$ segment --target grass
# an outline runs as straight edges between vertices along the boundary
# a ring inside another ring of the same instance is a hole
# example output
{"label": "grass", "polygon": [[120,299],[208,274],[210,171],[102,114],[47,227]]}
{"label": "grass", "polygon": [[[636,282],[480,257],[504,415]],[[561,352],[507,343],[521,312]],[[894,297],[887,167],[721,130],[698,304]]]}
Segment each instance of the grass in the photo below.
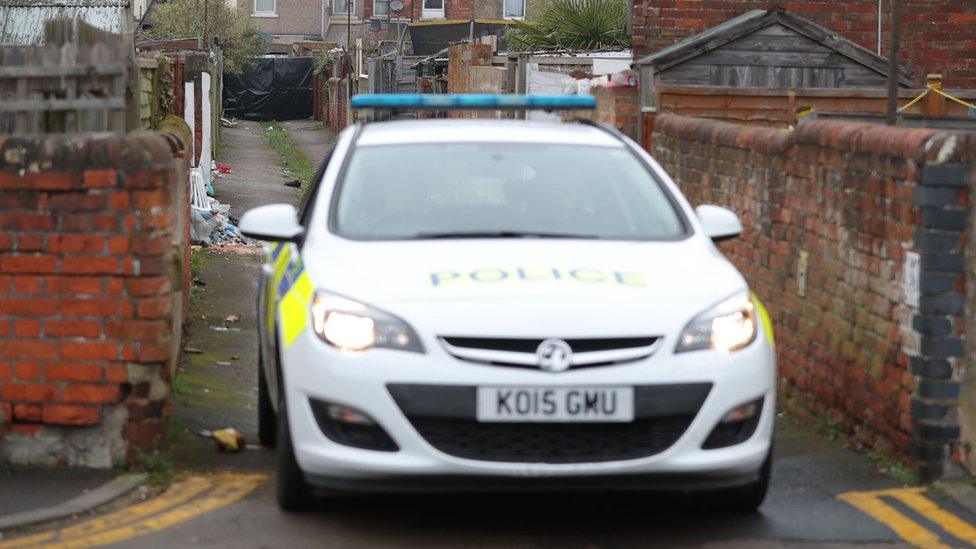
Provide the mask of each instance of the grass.
{"label": "grass", "polygon": [[148,482],[152,485],[158,486],[168,484],[173,477],[173,465],[171,457],[157,448],[151,452],[145,453],[137,450],[137,456],[139,464],[139,469],[148,474]]}
{"label": "grass", "polygon": [[837,440],[842,435],[840,422],[833,421],[827,418],[826,415],[820,415],[817,419],[817,429],[823,436],[829,440]]}
{"label": "grass", "polygon": [[276,152],[284,168],[291,172],[301,185],[302,193],[308,188],[315,171],[315,166],[299,147],[295,144],[277,121],[272,120],[261,123],[271,148]]}
{"label": "grass", "polygon": [[869,453],[869,457],[878,464],[879,468],[900,482],[910,485],[915,485],[919,483],[919,479],[913,469],[899,460],[880,450],[874,450]]}
{"label": "grass", "polygon": [[[867,453],[868,458],[872,460],[879,472],[886,474],[906,485],[919,485],[919,479],[912,467],[882,450],[874,449]],[[812,421],[816,432],[828,440],[849,443],[850,441],[841,423],[828,418],[826,414],[813,412],[794,403],[795,417],[805,418]]]}
{"label": "grass", "polygon": [[178,371],[174,374],[171,386],[172,393],[177,395],[184,394],[187,388],[185,379],[183,375]]}
{"label": "grass", "polygon": [[167,444],[171,444],[183,442],[189,438],[184,427],[177,422],[174,418],[170,417],[167,423],[164,433],[164,439]]}

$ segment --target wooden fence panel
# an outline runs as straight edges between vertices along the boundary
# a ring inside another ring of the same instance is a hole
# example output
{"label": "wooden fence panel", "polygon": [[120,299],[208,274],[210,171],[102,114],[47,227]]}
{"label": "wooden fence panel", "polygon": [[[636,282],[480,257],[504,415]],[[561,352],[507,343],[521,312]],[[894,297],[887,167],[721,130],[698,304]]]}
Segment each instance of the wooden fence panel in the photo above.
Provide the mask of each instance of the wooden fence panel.
{"label": "wooden fence panel", "polygon": [[[886,107],[886,91],[876,89],[800,89],[794,90],[778,89],[656,85],[654,90],[657,95],[658,111],[685,116],[715,119],[742,124],[783,127],[796,123],[797,110],[812,109],[816,113],[861,115],[885,113]],[[936,99],[932,101],[920,101],[905,110],[903,114],[936,117],[965,118],[973,116],[965,106],[939,98],[932,94]],[[899,104],[903,106],[926,90],[899,90]],[[976,93],[969,91],[952,93],[963,100],[972,103],[976,100]]]}
{"label": "wooden fence panel", "polygon": [[88,45],[67,43],[63,45],[25,46],[0,46],[0,134],[21,133],[77,133],[106,131],[125,132],[126,118],[125,105],[127,62],[123,50],[116,44],[97,43]]}

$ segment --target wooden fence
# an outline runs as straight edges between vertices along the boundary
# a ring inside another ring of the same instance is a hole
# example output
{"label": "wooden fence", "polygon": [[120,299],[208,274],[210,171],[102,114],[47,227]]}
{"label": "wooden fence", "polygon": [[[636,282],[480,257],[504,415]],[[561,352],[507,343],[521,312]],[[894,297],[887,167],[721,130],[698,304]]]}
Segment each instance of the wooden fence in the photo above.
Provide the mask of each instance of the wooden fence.
{"label": "wooden fence", "polygon": [[124,132],[126,128],[126,94],[127,62],[124,50],[116,44],[97,43],[88,45],[68,43],[63,45],[27,46],[0,46],[0,134],[71,133],[107,131]]}
{"label": "wooden fence", "polygon": [[[693,117],[718,119],[734,123],[778,127],[786,127],[797,122],[797,113],[811,110],[815,113],[846,114],[852,115],[883,114],[886,110],[886,91],[882,89],[801,89],[796,90],[718,87],[677,86],[657,85],[655,89],[659,113],[667,113]],[[905,110],[903,114],[933,117],[965,118],[973,115],[966,107],[935,93],[931,93],[926,97]],[[899,90],[899,105],[905,105],[926,90]],[[951,91],[952,95],[971,103],[976,102],[976,92],[971,91]]]}

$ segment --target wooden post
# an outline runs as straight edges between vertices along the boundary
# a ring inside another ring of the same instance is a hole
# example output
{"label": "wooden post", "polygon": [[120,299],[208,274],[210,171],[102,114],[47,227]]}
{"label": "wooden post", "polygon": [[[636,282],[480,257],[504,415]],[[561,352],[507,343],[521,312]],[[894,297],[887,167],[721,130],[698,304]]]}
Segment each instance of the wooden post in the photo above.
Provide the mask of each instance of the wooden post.
{"label": "wooden post", "polygon": [[889,51],[889,63],[886,118],[886,123],[893,126],[897,125],[898,73],[898,65],[899,45],[901,18],[901,0],[892,0],[892,13],[891,36]]}
{"label": "wooden post", "polygon": [[[944,117],[946,112],[946,105],[945,98],[940,94],[930,91],[926,96],[925,112],[926,116],[936,118]],[[929,74],[927,77],[927,88],[934,90],[942,90],[942,74]]]}
{"label": "wooden post", "polygon": [[788,107],[787,118],[789,121],[789,125],[794,126],[798,123],[798,119],[796,105],[796,90],[790,89],[787,94],[788,103]]}

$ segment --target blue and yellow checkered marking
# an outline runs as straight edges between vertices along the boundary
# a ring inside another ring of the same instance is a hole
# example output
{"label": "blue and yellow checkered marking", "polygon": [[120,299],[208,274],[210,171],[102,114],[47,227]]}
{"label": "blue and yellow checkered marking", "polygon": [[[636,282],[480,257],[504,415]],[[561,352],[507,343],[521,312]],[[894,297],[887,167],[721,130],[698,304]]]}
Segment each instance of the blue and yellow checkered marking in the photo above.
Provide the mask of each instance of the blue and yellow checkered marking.
{"label": "blue and yellow checkered marking", "polygon": [[772,346],[775,347],[775,339],[773,327],[771,319],[764,305],[755,293],[750,293],[750,295],[754,305],[764,333]]}
{"label": "blue and yellow checkered marking", "polygon": [[[270,260],[274,267],[274,275],[271,282],[276,294],[277,312],[280,325],[280,332],[285,348],[289,348],[309,324],[310,306],[314,288],[310,278],[304,268],[304,264],[297,250],[292,244],[278,243],[270,250]],[[274,315],[275,309],[269,308],[269,315]]]}

